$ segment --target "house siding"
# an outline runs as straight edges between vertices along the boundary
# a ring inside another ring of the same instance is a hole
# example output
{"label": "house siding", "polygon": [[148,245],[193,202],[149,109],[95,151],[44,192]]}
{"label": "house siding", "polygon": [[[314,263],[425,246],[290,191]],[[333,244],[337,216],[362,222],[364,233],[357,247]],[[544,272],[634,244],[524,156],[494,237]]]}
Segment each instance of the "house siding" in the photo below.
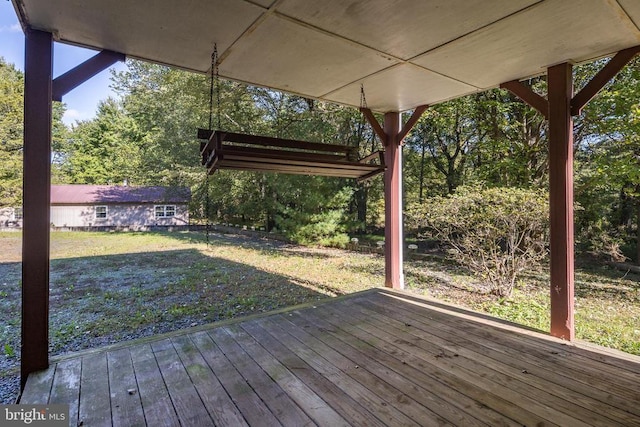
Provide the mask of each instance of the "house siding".
{"label": "house siding", "polygon": [[[181,204],[170,204],[176,206],[175,216],[167,218],[155,218],[155,204],[118,204],[98,203],[94,205],[59,205],[51,206],[51,221],[52,227],[59,228],[84,227],[92,227],[144,229],[149,227],[178,226],[187,226],[189,222],[189,215],[187,205]],[[95,206],[107,206],[107,218],[95,218]]]}

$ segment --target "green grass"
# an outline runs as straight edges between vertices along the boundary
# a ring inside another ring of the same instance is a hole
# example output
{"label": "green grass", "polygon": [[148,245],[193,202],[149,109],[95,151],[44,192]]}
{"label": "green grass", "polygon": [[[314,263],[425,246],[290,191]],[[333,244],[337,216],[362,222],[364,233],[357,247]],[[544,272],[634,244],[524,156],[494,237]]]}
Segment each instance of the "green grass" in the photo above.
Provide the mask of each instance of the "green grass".
{"label": "green grass", "polygon": [[[380,255],[352,253],[334,249],[309,248],[262,240],[216,234],[211,237],[211,245],[207,246],[201,233],[93,233],[53,232],[51,236],[51,286],[50,331],[52,355],[195,325],[272,310],[292,305],[355,292],[383,284],[384,262]],[[547,332],[549,323],[548,272],[534,272],[523,278],[521,285],[510,299],[492,297],[471,273],[453,263],[434,260],[410,260],[405,266],[407,287],[416,292],[481,311]],[[640,276],[591,265],[576,272],[576,333],[578,338],[640,355]],[[0,339],[2,366],[16,366],[19,356],[20,294],[20,235],[16,233],[0,233],[0,320]]]}

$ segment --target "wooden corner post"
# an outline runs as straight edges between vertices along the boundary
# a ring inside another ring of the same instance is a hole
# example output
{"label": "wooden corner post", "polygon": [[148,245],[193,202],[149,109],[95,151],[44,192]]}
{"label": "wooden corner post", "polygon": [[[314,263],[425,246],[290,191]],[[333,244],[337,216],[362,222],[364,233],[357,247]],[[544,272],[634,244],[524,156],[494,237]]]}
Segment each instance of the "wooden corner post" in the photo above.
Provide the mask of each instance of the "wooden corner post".
{"label": "wooden corner post", "polygon": [[29,30],[25,35],[24,133],[23,170],[23,229],[22,276],[21,377],[21,388],[23,388],[30,373],[47,368],[49,336],[48,332],[49,296],[49,261],[50,191],[51,177],[50,170],[51,150],[53,42],[51,33]]}
{"label": "wooden corner post", "polygon": [[573,121],[571,111],[573,91],[572,66],[568,62],[548,68],[549,137],[549,189],[550,211],[550,262],[551,284],[551,319],[550,332],[554,336],[568,340],[574,340],[574,226],[573,203]]}
{"label": "wooden corner post", "polygon": [[401,126],[401,115],[397,112],[389,112],[384,115],[384,123],[383,128],[386,135],[385,154],[385,164],[387,169],[384,174],[385,220],[385,286],[390,288],[399,289],[404,289],[403,260],[403,229],[402,206],[402,151],[400,134]]}
{"label": "wooden corner post", "polygon": [[389,112],[385,114],[383,126],[380,125],[370,109],[361,106],[360,110],[376,134],[381,140],[385,148],[384,155],[386,169],[384,175],[385,219],[385,286],[390,288],[399,289],[404,289],[403,260],[403,247],[402,186],[402,147],[404,138],[418,121],[421,116],[428,107],[426,104],[416,107],[408,121],[402,126],[400,112]]}

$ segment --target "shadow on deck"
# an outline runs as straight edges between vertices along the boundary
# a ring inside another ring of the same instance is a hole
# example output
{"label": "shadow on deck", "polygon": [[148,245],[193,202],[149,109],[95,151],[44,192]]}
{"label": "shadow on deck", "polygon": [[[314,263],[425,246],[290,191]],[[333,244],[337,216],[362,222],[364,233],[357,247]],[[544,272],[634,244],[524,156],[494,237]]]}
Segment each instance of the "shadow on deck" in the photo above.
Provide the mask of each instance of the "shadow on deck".
{"label": "shadow on deck", "polygon": [[316,304],[163,335],[72,355],[52,361],[50,369],[30,375],[20,403],[69,403],[72,425],[94,426],[111,425],[188,426],[205,425],[254,426],[427,425],[506,425],[521,426],[640,425],[640,358],[587,344],[569,344],[531,330],[437,302],[385,289],[376,289]]}

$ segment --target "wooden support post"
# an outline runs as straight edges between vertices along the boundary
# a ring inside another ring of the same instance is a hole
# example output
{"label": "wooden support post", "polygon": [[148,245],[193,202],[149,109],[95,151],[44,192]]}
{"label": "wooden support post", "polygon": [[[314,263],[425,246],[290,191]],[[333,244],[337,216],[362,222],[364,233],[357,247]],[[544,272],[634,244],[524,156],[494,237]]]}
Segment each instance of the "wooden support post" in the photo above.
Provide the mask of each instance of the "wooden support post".
{"label": "wooden support post", "polygon": [[401,140],[398,136],[401,128],[401,115],[397,112],[387,112],[384,117],[384,132],[386,136],[385,157],[385,164],[387,168],[384,174],[385,214],[385,286],[396,289],[404,289],[403,268],[403,231],[402,208],[402,171]]}
{"label": "wooden support post", "polygon": [[402,128],[401,114],[397,112],[387,112],[384,117],[384,126],[380,126],[373,114],[368,108],[361,107],[360,110],[382,142],[385,148],[384,155],[386,169],[384,175],[385,215],[385,287],[404,289],[403,262],[403,229],[402,206],[402,141],[428,107],[424,105],[416,108],[406,124]]}
{"label": "wooden support post", "polygon": [[554,336],[569,340],[574,340],[574,229],[573,206],[573,121],[571,113],[571,102],[573,94],[572,64],[564,63],[548,68],[549,136],[550,247],[551,293],[551,323],[550,332]]}
{"label": "wooden support post", "polygon": [[53,41],[51,33],[30,30],[25,33],[25,78],[24,101],[23,216],[22,293],[21,386],[23,389],[29,373],[48,368],[49,263],[50,191],[51,178],[50,173],[51,149]]}

